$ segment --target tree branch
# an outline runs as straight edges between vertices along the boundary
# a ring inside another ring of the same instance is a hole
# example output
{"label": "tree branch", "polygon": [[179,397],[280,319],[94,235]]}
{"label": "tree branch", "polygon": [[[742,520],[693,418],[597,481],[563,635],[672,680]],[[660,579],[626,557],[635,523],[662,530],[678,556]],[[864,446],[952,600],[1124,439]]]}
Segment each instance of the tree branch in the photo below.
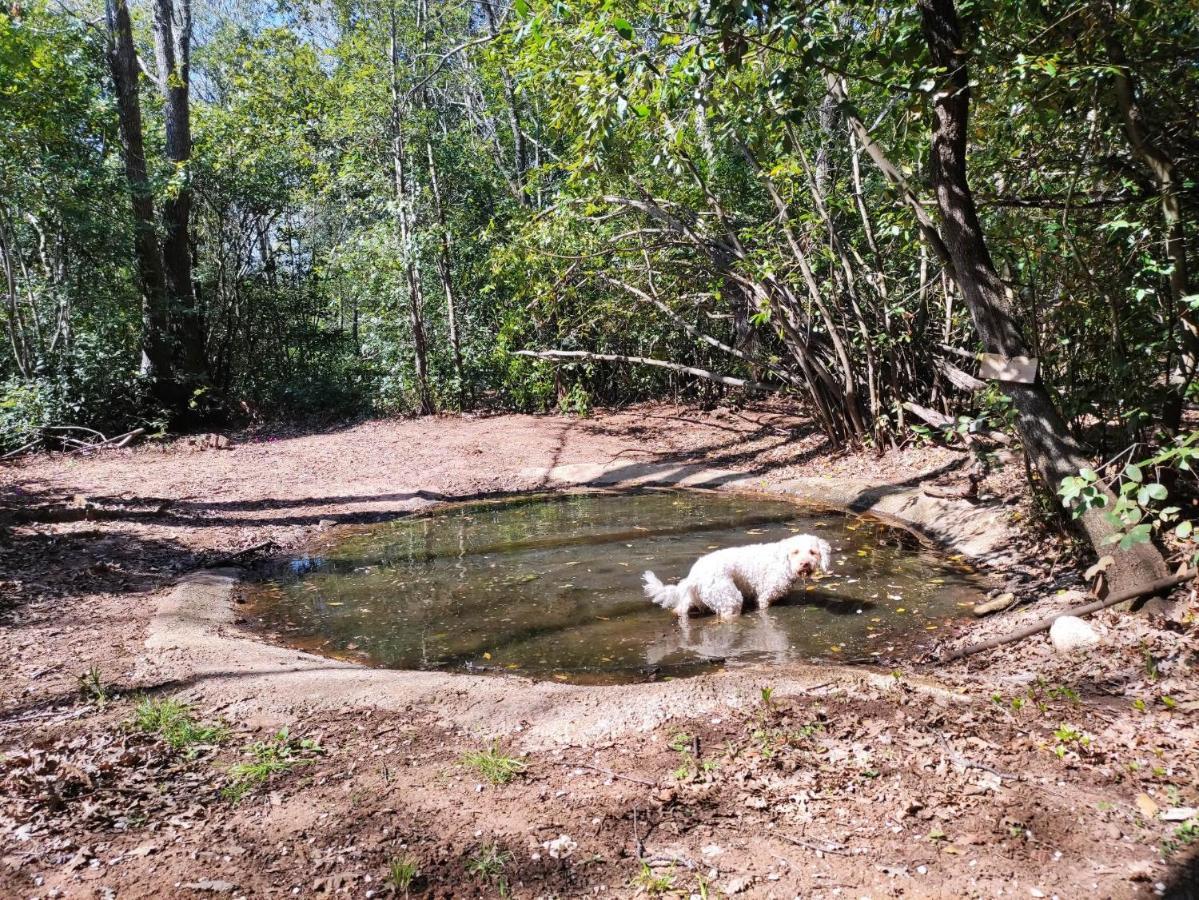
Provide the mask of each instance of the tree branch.
{"label": "tree branch", "polygon": [[730,386],[765,392],[784,390],[784,385],[769,384],[718,374],[707,370],[668,361],[634,356],[595,353],[583,351],[555,350],[540,351],[520,350],[511,354],[562,363],[583,360],[621,362],[658,367],[691,375]]}

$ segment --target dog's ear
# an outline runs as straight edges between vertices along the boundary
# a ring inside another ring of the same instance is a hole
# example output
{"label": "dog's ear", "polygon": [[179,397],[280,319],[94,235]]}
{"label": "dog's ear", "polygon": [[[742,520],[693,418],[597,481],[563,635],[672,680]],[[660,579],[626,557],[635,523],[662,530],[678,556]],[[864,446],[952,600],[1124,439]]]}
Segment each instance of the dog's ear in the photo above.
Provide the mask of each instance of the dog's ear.
{"label": "dog's ear", "polygon": [[831,573],[831,545],[826,541],[822,539],[817,542],[817,548],[819,553],[821,570],[825,573]]}

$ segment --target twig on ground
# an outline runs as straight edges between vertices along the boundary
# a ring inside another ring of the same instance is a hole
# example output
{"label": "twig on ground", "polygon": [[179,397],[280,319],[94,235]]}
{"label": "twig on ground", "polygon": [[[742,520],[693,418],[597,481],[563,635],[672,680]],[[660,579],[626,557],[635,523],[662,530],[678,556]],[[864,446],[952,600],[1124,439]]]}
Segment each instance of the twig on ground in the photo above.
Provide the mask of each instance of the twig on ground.
{"label": "twig on ground", "polygon": [[563,766],[579,768],[591,770],[605,775],[609,777],[639,784],[650,787],[656,787],[656,783],[646,780],[622,774],[606,768],[579,762],[561,761],[555,761],[556,764]]}
{"label": "twig on ground", "polygon": [[792,836],[781,833],[777,835],[784,840],[797,846],[816,852],[825,853],[843,856],[851,856],[852,854],[846,850],[834,848],[829,841],[829,846],[820,846]]}
{"label": "twig on ground", "polygon": [[955,751],[944,734],[939,734],[940,740],[953,761],[964,768],[973,768],[990,773],[1001,779],[1014,780],[1019,780],[1019,776],[1003,772],[985,764],[976,762]]}

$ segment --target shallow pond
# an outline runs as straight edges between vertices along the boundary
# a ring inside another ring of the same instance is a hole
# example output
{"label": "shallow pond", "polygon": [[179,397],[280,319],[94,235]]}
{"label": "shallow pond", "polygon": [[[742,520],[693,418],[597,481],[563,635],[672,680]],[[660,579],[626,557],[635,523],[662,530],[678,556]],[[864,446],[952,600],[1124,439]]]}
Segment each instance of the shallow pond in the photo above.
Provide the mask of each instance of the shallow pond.
{"label": "shallow pond", "polygon": [[[708,492],[652,491],[628,494],[581,494],[447,508],[435,514],[350,531],[249,590],[252,621],[296,646],[385,667],[466,671],[503,671],[576,682],[618,682],[692,674],[738,663],[834,659],[889,659],[911,652],[981,598],[964,565],[922,549],[910,535],[870,518],[800,506],[786,501]],[[833,545],[833,575],[797,584],[789,598],[763,612],[748,603],[746,613],[730,624],[703,615],[684,625],[643,597],[640,573],[650,568],[667,583],[681,579],[697,557],[713,549],[780,539],[794,533],[814,533]]]}

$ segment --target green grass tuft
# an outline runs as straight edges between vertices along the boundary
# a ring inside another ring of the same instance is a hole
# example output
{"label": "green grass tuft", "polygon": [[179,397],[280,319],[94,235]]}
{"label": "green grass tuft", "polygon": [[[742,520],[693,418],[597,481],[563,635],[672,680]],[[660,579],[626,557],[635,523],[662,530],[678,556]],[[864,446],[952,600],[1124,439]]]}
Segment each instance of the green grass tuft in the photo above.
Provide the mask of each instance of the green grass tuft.
{"label": "green grass tuft", "polygon": [[143,698],[136,707],[132,725],[145,733],[159,734],[174,750],[184,751],[189,758],[194,758],[203,747],[218,745],[228,736],[228,730],[223,725],[197,722],[189,705],[170,698],[162,699]]}
{"label": "green grass tuft", "polygon": [[674,889],[674,876],[672,872],[657,875],[647,862],[642,861],[638,872],[633,879],[633,886],[642,890],[651,896],[655,896],[663,894]]}
{"label": "green grass tuft", "polygon": [[409,856],[404,856],[392,860],[389,865],[389,871],[385,881],[398,892],[408,893],[409,889],[420,875],[420,870],[417,860]]}
{"label": "green grass tuft", "polygon": [[468,874],[495,884],[501,896],[507,896],[508,890],[507,882],[503,872],[507,865],[513,858],[512,853],[503,849],[495,842],[488,842],[481,845],[478,851],[468,859],[465,867]]}
{"label": "green grass tuft", "polygon": [[229,770],[230,781],[222,791],[222,795],[231,802],[236,803],[248,793],[278,773],[285,772],[297,766],[310,764],[315,761],[315,756],[325,752],[314,740],[291,738],[286,727],[266,741],[256,742],[247,749],[252,761],[232,765]]}
{"label": "green grass tuft", "polygon": [[506,783],[525,771],[527,765],[519,759],[503,753],[494,745],[486,750],[466,752],[461,759],[463,765],[473,769],[490,782],[497,785]]}

